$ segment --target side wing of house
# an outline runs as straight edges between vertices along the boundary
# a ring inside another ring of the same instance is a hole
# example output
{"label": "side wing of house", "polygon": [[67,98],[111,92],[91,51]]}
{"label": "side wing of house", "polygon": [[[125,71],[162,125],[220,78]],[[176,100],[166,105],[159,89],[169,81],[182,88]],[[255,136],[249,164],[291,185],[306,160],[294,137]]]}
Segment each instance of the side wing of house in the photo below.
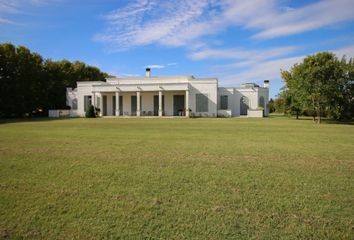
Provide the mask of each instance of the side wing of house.
{"label": "side wing of house", "polygon": [[202,117],[217,117],[218,93],[218,80],[215,78],[202,79],[198,78],[196,79],[191,79],[189,82],[189,107],[193,116]]}

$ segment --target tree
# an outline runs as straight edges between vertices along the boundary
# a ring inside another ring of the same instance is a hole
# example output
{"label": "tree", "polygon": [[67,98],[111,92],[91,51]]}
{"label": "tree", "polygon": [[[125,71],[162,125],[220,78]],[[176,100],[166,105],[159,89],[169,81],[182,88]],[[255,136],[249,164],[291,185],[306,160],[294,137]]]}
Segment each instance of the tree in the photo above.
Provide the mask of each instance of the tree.
{"label": "tree", "polygon": [[334,54],[327,52],[323,52],[305,58],[303,63],[295,64],[290,71],[281,71],[281,75],[286,84],[284,90],[287,95],[291,97],[291,108],[297,112],[299,112],[312,109],[314,114],[314,120],[321,124],[321,119],[324,113],[334,116],[340,120],[349,110],[342,106],[351,106],[350,97],[351,99],[352,93],[347,95],[348,89],[353,85],[349,83],[350,79],[352,60],[348,63],[348,65],[344,57],[340,62]]}
{"label": "tree", "polygon": [[275,110],[274,101],[271,97],[268,103],[269,113],[271,113],[275,112]]}
{"label": "tree", "polygon": [[48,109],[62,108],[66,108],[66,98],[65,93],[67,87],[75,87],[77,81],[103,81],[108,75],[102,72],[97,68],[78,61],[72,62],[65,60],[59,61],[45,60],[39,54],[31,52],[30,50],[22,46],[16,47],[9,43],[0,44],[0,117],[15,117],[30,116],[36,114],[41,111],[45,115]]}

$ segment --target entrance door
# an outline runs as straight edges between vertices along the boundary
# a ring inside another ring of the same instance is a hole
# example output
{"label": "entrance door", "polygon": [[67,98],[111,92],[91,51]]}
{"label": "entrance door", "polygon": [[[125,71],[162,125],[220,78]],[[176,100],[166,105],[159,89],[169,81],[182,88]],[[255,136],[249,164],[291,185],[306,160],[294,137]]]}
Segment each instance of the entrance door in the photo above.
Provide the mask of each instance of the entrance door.
{"label": "entrance door", "polygon": [[107,96],[105,95],[103,95],[103,102],[102,103],[103,107],[103,111],[102,112],[103,116],[107,116]]}
{"label": "entrance door", "polygon": [[[160,96],[156,95],[154,97],[154,116],[158,116],[159,104],[159,97]],[[162,110],[164,113],[165,109],[164,96],[164,95],[162,97]]]}
{"label": "entrance door", "polygon": [[182,113],[184,112],[185,100],[185,99],[184,95],[174,95],[173,98],[173,114],[174,116],[178,116]]}

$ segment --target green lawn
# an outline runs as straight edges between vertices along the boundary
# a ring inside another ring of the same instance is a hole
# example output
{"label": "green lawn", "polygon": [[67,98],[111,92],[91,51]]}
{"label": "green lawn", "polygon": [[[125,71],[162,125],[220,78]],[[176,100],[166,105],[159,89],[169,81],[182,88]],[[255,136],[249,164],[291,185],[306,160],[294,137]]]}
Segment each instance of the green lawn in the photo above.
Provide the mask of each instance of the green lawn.
{"label": "green lawn", "polygon": [[296,239],[352,239],[354,223],[354,125],[345,124],[314,124],[309,120],[297,120],[278,117],[262,119],[68,119],[0,122],[0,238],[92,239],[103,238],[143,239]]}

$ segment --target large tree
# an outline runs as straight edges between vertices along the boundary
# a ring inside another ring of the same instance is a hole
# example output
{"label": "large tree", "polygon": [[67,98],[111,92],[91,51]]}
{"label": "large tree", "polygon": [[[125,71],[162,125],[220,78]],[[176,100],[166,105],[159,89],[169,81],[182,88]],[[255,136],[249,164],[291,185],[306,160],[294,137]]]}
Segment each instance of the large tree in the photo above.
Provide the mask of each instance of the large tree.
{"label": "large tree", "polygon": [[90,66],[78,61],[74,62],[70,62],[66,60],[59,61],[45,60],[38,54],[32,52],[28,49],[22,46],[16,47],[9,43],[0,44],[0,117],[19,117],[33,114],[41,110],[46,114],[46,110],[53,108],[61,108],[66,107],[66,99],[65,92],[67,87],[75,87],[77,81],[100,81],[104,80],[107,74],[100,71],[98,68]]}
{"label": "large tree", "polygon": [[282,71],[281,75],[286,84],[285,86],[285,90],[291,99],[293,107],[300,111],[312,110],[314,114],[314,122],[317,116],[317,122],[321,124],[321,119],[324,113],[336,119],[341,119],[352,115],[348,112],[353,102],[352,81],[353,64],[352,58],[348,64],[344,57],[340,61],[333,53],[323,52],[310,56],[306,57],[302,63],[294,65],[290,71]]}

